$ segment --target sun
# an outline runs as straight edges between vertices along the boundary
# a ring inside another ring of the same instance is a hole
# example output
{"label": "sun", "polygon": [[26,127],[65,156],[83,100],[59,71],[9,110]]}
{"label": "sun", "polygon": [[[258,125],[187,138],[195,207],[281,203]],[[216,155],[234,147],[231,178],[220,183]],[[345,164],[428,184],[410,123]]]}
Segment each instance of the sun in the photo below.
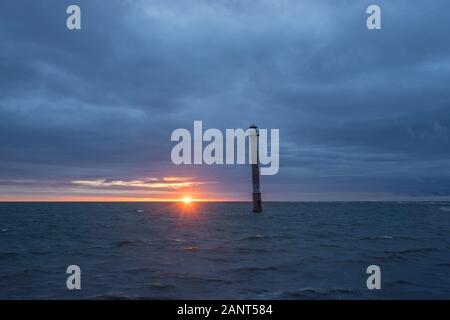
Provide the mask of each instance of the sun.
{"label": "sun", "polygon": [[186,204],[190,204],[192,202],[192,198],[189,196],[184,196],[182,200],[182,202]]}

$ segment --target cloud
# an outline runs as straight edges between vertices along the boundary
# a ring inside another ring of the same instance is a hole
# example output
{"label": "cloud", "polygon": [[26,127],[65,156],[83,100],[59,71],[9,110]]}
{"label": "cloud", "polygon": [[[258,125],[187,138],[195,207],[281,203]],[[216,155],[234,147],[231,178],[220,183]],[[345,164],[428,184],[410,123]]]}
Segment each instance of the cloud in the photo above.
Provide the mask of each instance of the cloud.
{"label": "cloud", "polygon": [[160,179],[154,178],[143,180],[134,180],[130,181],[114,180],[99,179],[93,180],[76,180],[72,181],[73,184],[91,187],[100,188],[117,187],[128,188],[161,189],[178,189],[193,188],[207,183],[211,183],[213,182],[191,181],[187,181],[191,178],[181,178],[181,180],[177,178],[171,177]]}
{"label": "cloud", "polygon": [[[24,4],[8,0],[0,3],[0,179],[7,181],[28,180],[42,186],[62,185],[75,195],[81,191],[75,187],[93,187],[70,182],[101,180],[105,183],[128,183],[127,188],[133,189],[132,181],[141,181],[143,185],[153,185],[145,177],[184,176],[195,177],[200,181],[219,181],[207,191],[243,200],[249,190],[248,167],[175,167],[170,161],[170,132],[179,127],[191,128],[194,120],[203,120],[205,127],[230,128],[246,127],[253,122],[264,128],[279,128],[281,143],[280,174],[262,181],[268,199],[307,199],[309,194],[326,199],[337,189],[341,198],[367,197],[380,192],[387,198],[401,196],[409,197],[450,196],[448,104],[450,97],[447,85],[450,81],[450,44],[446,30],[450,29],[446,0],[411,5],[409,1],[378,1],[383,13],[383,30],[374,33],[365,28],[367,1],[356,2],[273,0],[232,1],[109,1],[104,3],[79,0],[82,11],[82,30],[74,32],[65,29],[66,7],[72,2],[39,0]],[[23,194],[31,186],[2,183],[1,192]]]}

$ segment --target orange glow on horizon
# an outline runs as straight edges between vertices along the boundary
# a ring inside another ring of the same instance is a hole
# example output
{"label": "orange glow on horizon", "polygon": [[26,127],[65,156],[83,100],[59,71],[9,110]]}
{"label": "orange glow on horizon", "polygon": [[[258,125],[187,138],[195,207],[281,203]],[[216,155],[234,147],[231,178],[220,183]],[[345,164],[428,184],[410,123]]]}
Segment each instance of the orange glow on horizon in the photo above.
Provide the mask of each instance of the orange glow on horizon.
{"label": "orange glow on horizon", "polygon": [[[171,202],[184,203],[184,197],[166,197],[168,198],[160,197],[109,197],[87,196],[16,196],[4,197],[0,196],[0,202]],[[191,202],[227,202],[240,201],[237,199],[229,198],[205,197],[191,197]]]}
{"label": "orange glow on horizon", "polygon": [[32,181],[31,185],[24,181],[15,183],[24,183],[24,188],[23,192],[13,192],[9,194],[0,194],[0,202],[176,202],[187,205],[196,202],[223,202],[240,201],[234,194],[217,191],[212,187],[206,188],[205,185],[217,184],[217,181],[210,181],[188,176],[167,175],[162,177],[149,177],[132,179],[128,180],[124,179],[113,179],[101,178],[81,179],[69,181],[70,185],[58,187],[51,184],[47,186],[44,181],[41,186],[38,182]]}

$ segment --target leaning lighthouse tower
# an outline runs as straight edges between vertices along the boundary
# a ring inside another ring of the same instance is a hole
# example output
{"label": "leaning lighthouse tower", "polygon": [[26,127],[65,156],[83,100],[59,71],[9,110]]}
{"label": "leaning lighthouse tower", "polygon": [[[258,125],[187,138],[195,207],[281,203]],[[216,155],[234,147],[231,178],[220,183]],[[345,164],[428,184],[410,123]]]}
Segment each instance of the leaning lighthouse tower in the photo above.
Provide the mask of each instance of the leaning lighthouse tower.
{"label": "leaning lighthouse tower", "polygon": [[262,212],[262,204],[260,186],[260,179],[259,156],[259,134],[258,127],[253,123],[250,127],[250,137],[251,155],[250,155],[252,170],[253,199],[253,212]]}

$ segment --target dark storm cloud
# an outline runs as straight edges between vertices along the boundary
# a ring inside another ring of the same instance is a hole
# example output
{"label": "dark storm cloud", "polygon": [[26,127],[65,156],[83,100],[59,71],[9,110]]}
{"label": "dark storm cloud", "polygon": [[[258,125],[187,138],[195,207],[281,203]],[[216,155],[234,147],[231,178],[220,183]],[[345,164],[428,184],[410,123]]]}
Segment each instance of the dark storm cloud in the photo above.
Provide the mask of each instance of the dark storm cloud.
{"label": "dark storm cloud", "polygon": [[29,186],[60,184],[68,188],[73,180],[88,179],[128,180],[151,176],[185,175],[223,182],[218,188],[234,196],[247,192],[246,168],[226,168],[174,167],[170,161],[170,132],[177,127],[191,128],[193,120],[203,120],[206,127],[228,128],[243,127],[255,121],[260,127],[281,128],[281,169],[277,176],[263,178],[268,199],[285,199],[328,199],[333,194],[348,198],[395,197],[450,196],[449,145],[450,62],[449,21],[446,15],[449,4],[444,0],[413,4],[409,1],[376,1],[382,8],[382,31],[368,31],[365,25],[367,1],[212,1],[74,1],[82,7],[82,31],[68,31],[65,27],[67,1],[8,1],[0,3],[0,180],[21,183],[1,183],[2,193],[20,189],[20,184]]}

